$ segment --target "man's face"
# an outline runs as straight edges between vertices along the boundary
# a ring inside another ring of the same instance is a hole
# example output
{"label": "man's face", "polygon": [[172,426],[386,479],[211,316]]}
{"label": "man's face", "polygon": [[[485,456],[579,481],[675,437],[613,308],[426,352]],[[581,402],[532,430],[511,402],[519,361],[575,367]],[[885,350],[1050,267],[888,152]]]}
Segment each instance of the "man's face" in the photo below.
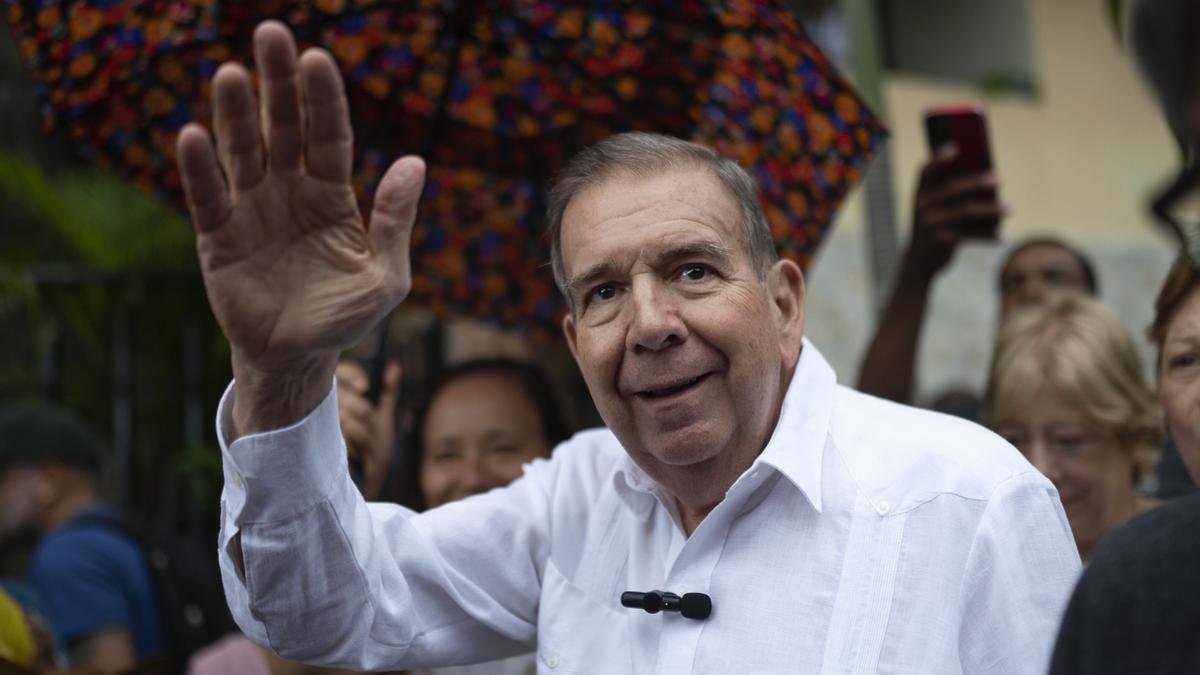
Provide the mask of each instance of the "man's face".
{"label": "man's face", "polygon": [[1075,255],[1060,246],[1052,244],[1035,244],[1022,249],[1008,261],[1001,273],[1000,285],[1001,291],[1001,316],[1007,316],[1014,308],[1041,303],[1053,294],[1061,292],[1089,293],[1085,272]]}
{"label": "man's face", "polygon": [[801,301],[804,286],[798,268],[787,260],[775,264],[764,283],[757,277],[743,242],[740,210],[726,188],[705,168],[678,168],[647,179],[620,174],[573,197],[563,216],[561,238],[563,261],[573,312],[564,322],[564,331],[601,415],[635,461],[660,482],[674,470],[701,469],[711,461],[746,465],[761,451],[774,428],[786,383],[783,377],[797,363],[803,319]]}
{"label": "man's face", "polygon": [[36,528],[36,517],[40,509],[37,497],[38,478],[36,468],[17,465],[0,470],[0,542],[13,542],[22,541],[34,535]]}

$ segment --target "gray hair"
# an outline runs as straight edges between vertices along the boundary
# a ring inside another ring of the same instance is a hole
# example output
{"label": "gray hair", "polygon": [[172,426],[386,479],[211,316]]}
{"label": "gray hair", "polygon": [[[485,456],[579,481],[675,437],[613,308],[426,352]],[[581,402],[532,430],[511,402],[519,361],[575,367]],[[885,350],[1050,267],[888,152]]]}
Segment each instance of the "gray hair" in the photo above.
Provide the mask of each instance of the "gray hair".
{"label": "gray hair", "polygon": [[745,247],[760,281],[765,280],[768,271],[778,259],[770,228],[758,196],[758,185],[754,178],[734,161],[721,157],[708,147],[665,135],[641,132],[628,132],[615,135],[576,154],[561,172],[549,194],[546,213],[547,229],[550,239],[552,269],[557,286],[566,295],[566,281],[561,249],[561,232],[562,218],[568,204],[576,195],[622,172],[640,178],[683,167],[707,168],[725,187],[738,204],[741,212]]}
{"label": "gray hair", "polygon": [[1200,6],[1193,0],[1136,0],[1129,11],[1130,39],[1138,65],[1159,99],[1172,131],[1181,142],[1191,143],[1195,141],[1188,129],[1187,118],[1188,101],[1197,89],[1197,69],[1200,63]]}

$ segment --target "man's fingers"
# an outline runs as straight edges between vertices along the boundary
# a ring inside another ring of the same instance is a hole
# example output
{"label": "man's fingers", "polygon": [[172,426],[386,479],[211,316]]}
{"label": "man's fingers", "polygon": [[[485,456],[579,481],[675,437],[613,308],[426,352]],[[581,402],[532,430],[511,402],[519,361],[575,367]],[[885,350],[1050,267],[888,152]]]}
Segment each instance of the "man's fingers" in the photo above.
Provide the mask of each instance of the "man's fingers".
{"label": "man's fingers", "polygon": [[303,155],[303,121],[300,104],[301,96],[297,75],[297,54],[294,40],[286,25],[269,19],[258,26],[254,34],[254,50],[259,79],[260,100],[269,167],[276,171],[291,171],[300,169]]}
{"label": "man's fingers", "polygon": [[196,230],[202,234],[213,231],[226,222],[232,210],[230,196],[218,163],[209,133],[198,124],[190,123],[181,130],[177,140],[177,159],[188,206]]}
{"label": "man's fingers", "polygon": [[348,105],[341,77],[333,60],[325,51],[313,48],[306,51],[298,63],[304,98],[304,108],[306,120],[305,165],[309,175],[338,184],[350,182],[353,150],[353,138]]}
{"label": "man's fingers", "polygon": [[369,222],[369,236],[372,248],[380,254],[381,261],[396,272],[400,297],[405,296],[411,287],[409,248],[413,224],[425,177],[425,163],[420,157],[409,156],[397,160],[389,169],[382,179],[376,192],[373,210]]}
{"label": "man's fingers", "polygon": [[967,203],[948,208],[931,209],[926,216],[925,225],[944,239],[954,240],[965,237],[989,236],[1006,213],[1004,207],[995,203]]}
{"label": "man's fingers", "polygon": [[919,177],[919,189],[923,186],[937,182],[953,171],[954,163],[958,156],[957,148],[950,142],[935,149],[930,158],[922,168]]}
{"label": "man's fingers", "polygon": [[929,186],[918,193],[916,208],[921,209],[959,201],[975,199],[995,201],[999,185],[998,177],[991,173],[972,174],[954,178],[936,186]]}
{"label": "man's fingers", "polygon": [[251,87],[249,73],[240,64],[225,63],[217,72],[213,79],[214,125],[218,146],[219,156],[230,186],[234,193],[247,190],[257,184],[264,175],[261,143],[256,106]]}

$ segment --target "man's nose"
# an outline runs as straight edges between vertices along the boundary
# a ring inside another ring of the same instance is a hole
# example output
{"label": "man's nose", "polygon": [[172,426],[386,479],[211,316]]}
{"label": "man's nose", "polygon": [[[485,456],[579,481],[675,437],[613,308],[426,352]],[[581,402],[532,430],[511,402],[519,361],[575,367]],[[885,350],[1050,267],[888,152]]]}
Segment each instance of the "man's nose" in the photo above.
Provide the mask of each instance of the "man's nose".
{"label": "man's nose", "polygon": [[1020,305],[1025,306],[1043,302],[1047,293],[1047,285],[1041,280],[1032,274],[1023,281],[1019,293]]}
{"label": "man's nose", "polygon": [[634,352],[657,351],[681,342],[687,337],[687,328],[680,315],[676,296],[657,279],[637,278],[634,282],[630,291],[630,310],[632,314],[627,334],[627,349]]}

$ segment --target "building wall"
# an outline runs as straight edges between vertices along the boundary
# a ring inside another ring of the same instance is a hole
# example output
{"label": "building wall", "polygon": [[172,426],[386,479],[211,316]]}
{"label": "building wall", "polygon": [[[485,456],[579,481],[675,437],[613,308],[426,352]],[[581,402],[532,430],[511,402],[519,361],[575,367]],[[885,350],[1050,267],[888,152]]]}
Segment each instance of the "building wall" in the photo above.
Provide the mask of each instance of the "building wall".
{"label": "building wall", "polygon": [[[1011,210],[999,242],[977,242],[964,246],[937,284],[920,353],[918,389],[924,397],[950,386],[982,387],[995,324],[995,276],[1001,255],[1019,238],[1049,233],[1071,241],[1095,258],[1104,300],[1116,309],[1136,336],[1149,365],[1150,351],[1141,334],[1151,315],[1153,297],[1173,254],[1169,239],[1155,229],[1145,207],[1152,192],[1178,168],[1178,154],[1152,99],[1108,24],[1101,0],[1030,0],[1034,73],[1038,96],[1004,95],[986,96],[973,86],[898,74],[887,76],[883,89],[891,131],[892,167],[902,241],[907,239],[916,176],[927,155],[921,112],[928,106],[972,100],[982,101],[988,109],[994,161],[1002,181],[1001,197]],[[810,271],[807,333],[830,358],[844,383],[853,383],[874,323],[867,268],[861,196],[854,196],[843,211],[830,240]]]}

